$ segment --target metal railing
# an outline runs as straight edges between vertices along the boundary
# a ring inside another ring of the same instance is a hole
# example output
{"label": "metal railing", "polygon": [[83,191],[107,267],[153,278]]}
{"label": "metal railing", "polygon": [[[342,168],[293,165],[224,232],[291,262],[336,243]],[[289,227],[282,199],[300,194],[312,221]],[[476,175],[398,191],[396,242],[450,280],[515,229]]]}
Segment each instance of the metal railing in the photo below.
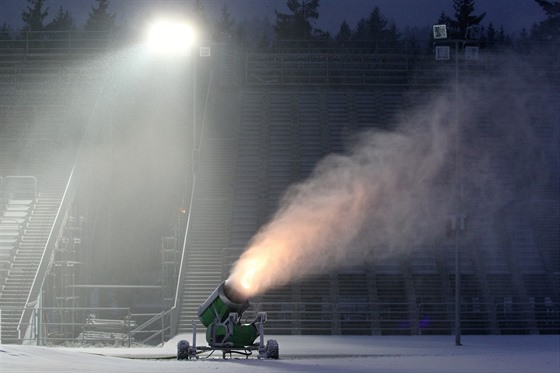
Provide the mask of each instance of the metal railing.
{"label": "metal railing", "polygon": [[[409,303],[369,303],[347,302],[336,303],[282,302],[263,302],[255,305],[256,312],[264,311],[268,314],[267,327],[268,333],[291,334],[364,334],[368,335],[387,334],[407,334],[411,335],[434,334],[452,334],[454,322],[454,303],[419,303],[412,311]],[[543,304],[529,303],[495,304],[481,303],[479,304],[464,304],[461,309],[461,329],[464,334],[553,334],[560,333],[560,303]]]}
{"label": "metal railing", "polygon": [[114,37],[114,33],[110,31],[90,31],[86,32],[76,31],[24,31],[10,39],[4,38],[0,39],[0,53],[5,55],[12,54],[84,54],[101,52],[107,49]]}
{"label": "metal railing", "polygon": [[[46,345],[114,346],[129,347],[133,345],[147,345],[162,344],[171,337],[170,330],[170,311],[164,311],[156,314],[142,313],[132,313],[130,308],[104,307],[29,307],[23,310],[31,315],[27,322],[20,324],[21,330],[26,330],[26,334],[19,337],[15,342],[27,344]],[[1,311],[20,310],[22,308],[10,307],[4,307],[0,312],[0,342],[2,342],[2,330],[9,329],[6,321],[1,318]],[[4,343],[14,339],[4,335]],[[137,322],[148,319],[140,325]]]}
{"label": "metal railing", "polygon": [[[454,303],[418,303],[415,308],[406,303],[316,302],[263,302],[253,304],[243,316],[244,322],[250,322],[257,312],[266,312],[268,316],[266,329],[269,334],[345,335],[403,335],[451,334],[453,330]],[[35,307],[28,310],[33,314],[25,328],[29,331],[21,339],[22,343],[42,345],[116,346],[129,347],[133,345],[161,345],[171,337],[171,321],[172,309],[155,314],[133,314],[129,308],[89,307]],[[560,334],[560,303],[520,303],[491,304],[487,303],[464,304],[461,309],[461,329],[463,334]],[[5,327],[0,317],[0,332]],[[138,327],[137,321],[148,319]]]}
{"label": "metal railing", "polygon": [[171,328],[171,320],[173,309],[163,311],[155,315],[147,314],[135,314],[131,317],[138,317],[153,316],[141,325],[135,328],[131,333],[132,338],[142,344],[152,344],[152,342],[157,340],[162,346],[166,340],[172,337]]}
{"label": "metal railing", "polygon": [[404,86],[408,85],[412,75],[414,60],[408,54],[346,54],[332,52],[334,53],[252,53],[247,55],[245,66],[245,84],[250,86],[269,85],[298,85],[305,84],[329,86],[345,85],[398,86]]}
{"label": "metal railing", "polygon": [[[29,306],[38,301],[46,279],[46,276],[49,271],[53,261],[55,249],[58,245],[62,238],[65,225],[70,213],[70,207],[73,202],[76,186],[73,177],[75,173],[75,167],[71,173],[66,186],[63,197],[55,217],[55,219],[48,236],[47,241],[36,272],[27,298],[26,305]],[[25,324],[31,315],[27,307],[23,311],[17,329],[20,337],[26,334]]]}

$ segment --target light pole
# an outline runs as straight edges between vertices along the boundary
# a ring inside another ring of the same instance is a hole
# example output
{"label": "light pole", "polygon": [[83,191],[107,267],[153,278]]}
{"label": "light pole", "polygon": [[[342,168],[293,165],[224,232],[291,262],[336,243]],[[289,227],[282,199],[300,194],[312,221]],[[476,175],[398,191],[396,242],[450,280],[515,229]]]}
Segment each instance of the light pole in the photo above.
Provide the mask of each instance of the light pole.
{"label": "light pole", "polygon": [[464,39],[448,39],[447,29],[447,25],[433,25],[433,34],[436,60],[442,61],[450,59],[450,49],[449,44],[454,45],[454,93],[455,97],[454,114],[455,138],[455,154],[454,158],[455,168],[455,189],[456,199],[455,213],[451,217],[451,223],[455,238],[455,281],[454,285],[455,297],[455,312],[454,319],[455,341],[455,346],[461,346],[461,299],[460,295],[461,291],[460,256],[460,236],[465,227],[465,221],[466,215],[461,212],[463,205],[463,185],[461,180],[462,176],[459,146],[459,112],[458,108],[459,102],[459,49],[462,45],[465,55],[465,59],[474,60],[478,58],[478,42],[481,38],[483,29],[482,26],[474,25],[467,28]]}
{"label": "light pole", "polygon": [[[198,116],[197,105],[198,87],[197,82],[198,78],[197,73],[197,59],[200,57],[210,57],[210,47],[205,47],[197,46],[195,49],[196,41],[195,30],[184,21],[179,19],[164,19],[153,23],[148,33],[147,42],[148,48],[153,52],[165,55],[172,55],[180,57],[190,57],[192,66],[192,137],[191,141],[192,145],[191,154],[191,183],[189,203],[183,240],[182,254],[180,260],[179,271],[177,275],[177,285],[175,291],[175,299],[172,308],[172,316],[171,325],[172,335],[176,332],[177,321],[179,316],[177,311],[180,294],[180,282],[183,276],[184,270],[185,255],[188,235],[190,230],[195,190],[196,189],[200,154],[200,141],[197,141],[197,136],[201,138],[204,119],[202,121],[199,135],[197,130]],[[186,206],[187,190],[187,182],[186,178],[187,172],[185,172],[185,182],[183,206]]]}

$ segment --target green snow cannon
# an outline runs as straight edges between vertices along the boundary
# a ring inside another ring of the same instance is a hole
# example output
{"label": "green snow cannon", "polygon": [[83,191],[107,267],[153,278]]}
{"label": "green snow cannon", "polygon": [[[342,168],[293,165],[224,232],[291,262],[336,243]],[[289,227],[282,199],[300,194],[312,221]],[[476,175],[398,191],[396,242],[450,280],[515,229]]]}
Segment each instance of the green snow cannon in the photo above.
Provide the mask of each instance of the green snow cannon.
{"label": "green snow cannon", "polygon": [[247,356],[251,355],[254,350],[258,351],[258,357],[266,359],[278,359],[279,353],[278,343],[274,340],[268,340],[265,345],[264,338],[264,326],[267,316],[265,312],[259,312],[252,323],[241,323],[241,317],[250,305],[248,300],[245,296],[234,289],[226,280],[219,285],[198,309],[198,316],[201,322],[206,328],[206,339],[209,347],[196,346],[196,326],[193,321],[193,346],[189,345],[187,341],[180,341],[178,348],[178,360],[196,358],[199,353],[218,350],[222,351],[224,358],[229,354],[235,353]]}
{"label": "green snow cannon", "polygon": [[266,321],[266,314],[259,314],[254,322],[250,324],[241,324],[239,320],[244,312],[248,309],[250,305],[248,300],[229,286],[226,281],[218,286],[202,305],[199,307],[198,316],[202,324],[207,328],[206,335],[206,339],[209,345],[213,347],[233,347],[237,348],[252,345],[259,335],[257,323]]}

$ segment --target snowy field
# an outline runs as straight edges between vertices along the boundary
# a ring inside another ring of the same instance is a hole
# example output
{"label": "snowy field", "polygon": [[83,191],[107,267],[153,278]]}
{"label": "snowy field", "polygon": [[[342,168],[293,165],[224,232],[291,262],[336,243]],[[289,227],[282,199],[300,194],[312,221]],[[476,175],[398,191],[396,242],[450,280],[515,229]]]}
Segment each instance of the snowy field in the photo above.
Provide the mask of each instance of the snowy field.
{"label": "snowy field", "polygon": [[[281,372],[382,372],[391,373],[410,372],[421,373],[456,372],[481,373],[485,372],[532,373],[560,373],[560,336],[462,336],[463,346],[454,346],[454,336],[281,336],[269,337],[277,340],[280,347],[280,360],[258,360],[258,358],[222,360],[220,353],[207,359],[202,358],[195,361],[175,361],[176,344],[179,339],[191,340],[192,336],[177,336],[162,347],[143,348],[52,348],[31,346],[5,345],[0,346],[0,373],[21,372],[163,372],[167,373],[184,372],[272,373]],[[197,337],[198,341],[205,341],[202,335]]]}

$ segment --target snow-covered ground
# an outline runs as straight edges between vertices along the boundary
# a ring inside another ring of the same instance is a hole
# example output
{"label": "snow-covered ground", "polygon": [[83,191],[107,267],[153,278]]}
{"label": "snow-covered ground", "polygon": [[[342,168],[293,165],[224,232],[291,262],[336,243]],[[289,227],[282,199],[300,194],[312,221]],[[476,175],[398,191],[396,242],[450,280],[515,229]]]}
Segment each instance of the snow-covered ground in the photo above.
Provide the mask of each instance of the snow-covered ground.
{"label": "snow-covered ground", "polygon": [[[208,359],[201,358],[195,361],[178,361],[174,359],[177,341],[181,339],[191,340],[192,336],[183,335],[174,338],[162,347],[142,348],[55,348],[13,345],[0,345],[0,373],[19,372],[163,372],[167,373],[182,372],[244,372],[274,373],[279,372],[384,372],[389,373],[410,372],[421,373],[456,372],[482,373],[486,372],[523,373],[560,373],[560,336],[462,336],[463,346],[454,346],[454,336],[277,336],[269,337],[277,340],[280,347],[280,360],[239,359],[221,360],[221,353]],[[198,336],[198,342],[204,341],[203,336]]]}

